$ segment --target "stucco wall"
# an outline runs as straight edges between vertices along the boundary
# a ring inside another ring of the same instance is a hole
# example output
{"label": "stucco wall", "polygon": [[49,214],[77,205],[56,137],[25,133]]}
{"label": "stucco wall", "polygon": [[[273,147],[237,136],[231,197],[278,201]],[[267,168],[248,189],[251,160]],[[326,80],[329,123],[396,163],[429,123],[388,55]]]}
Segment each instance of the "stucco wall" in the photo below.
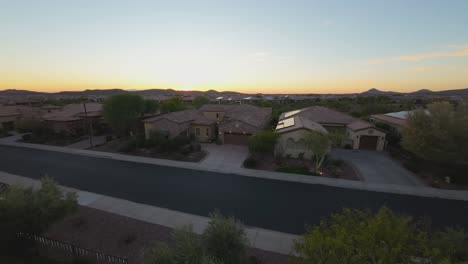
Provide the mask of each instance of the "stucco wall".
{"label": "stucco wall", "polygon": [[168,133],[169,138],[173,138],[177,136],[188,129],[189,128],[189,124],[178,124],[170,121],[166,119],[162,119],[157,121],[149,123],[144,123],[145,133],[145,137],[148,139],[152,131],[159,131]]}
{"label": "stucco wall", "polygon": [[1,116],[0,119],[0,128],[3,129],[4,129],[3,124],[4,123],[10,122],[14,122],[14,127],[16,127],[19,117],[17,116]]}
{"label": "stucco wall", "polygon": [[[197,141],[204,142],[211,142],[215,137],[214,125],[207,126],[205,125],[198,125],[192,124],[190,129],[190,133],[194,136]],[[200,131],[200,135],[197,135],[196,132],[197,127]],[[208,130],[208,135],[206,134],[207,132]]]}
{"label": "stucco wall", "polygon": [[[203,115],[208,118],[212,120],[216,120],[216,121],[220,122],[224,120],[225,112],[223,112],[217,111],[219,112],[211,111],[207,111],[203,112]],[[216,116],[218,113],[218,119]]]}
{"label": "stucco wall", "polygon": [[275,151],[276,155],[286,156],[290,155],[290,157],[294,158],[298,158],[300,155],[300,153],[304,153],[304,158],[310,159],[313,155],[313,151],[307,150],[304,140],[306,134],[311,132],[305,129],[299,129],[301,130],[296,130],[282,134],[281,133],[276,146]]}
{"label": "stucco wall", "polygon": [[365,129],[357,131],[354,131],[350,129],[347,129],[347,137],[349,140],[353,149],[359,149],[360,137],[364,135],[374,136],[378,136],[377,146],[376,150],[378,151],[382,151],[384,149],[385,145],[385,133],[379,130],[372,128],[368,128],[370,129]]}
{"label": "stucco wall", "polygon": [[55,132],[57,133],[64,132],[71,132],[72,130],[83,131],[85,128],[84,120],[76,120],[72,121],[46,121],[46,125],[50,128]]}

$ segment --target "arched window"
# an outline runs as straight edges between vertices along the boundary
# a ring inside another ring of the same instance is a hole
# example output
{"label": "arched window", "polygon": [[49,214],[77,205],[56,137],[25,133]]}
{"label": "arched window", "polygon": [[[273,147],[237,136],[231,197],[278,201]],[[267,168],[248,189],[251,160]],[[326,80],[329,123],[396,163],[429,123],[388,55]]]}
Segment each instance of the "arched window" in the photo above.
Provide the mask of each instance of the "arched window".
{"label": "arched window", "polygon": [[295,142],[292,138],[288,138],[286,142],[286,147],[289,148],[295,148]]}

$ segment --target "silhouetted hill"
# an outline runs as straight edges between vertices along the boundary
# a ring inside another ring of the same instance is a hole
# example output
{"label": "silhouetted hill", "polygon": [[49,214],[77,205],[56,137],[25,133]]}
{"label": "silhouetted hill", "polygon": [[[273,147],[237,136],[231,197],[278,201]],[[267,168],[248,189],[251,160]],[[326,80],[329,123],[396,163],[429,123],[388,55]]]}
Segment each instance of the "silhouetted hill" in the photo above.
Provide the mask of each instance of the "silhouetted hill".
{"label": "silhouetted hill", "polygon": [[360,93],[360,95],[369,96],[374,96],[387,95],[398,94],[397,92],[389,91],[382,91],[376,88],[372,88],[367,91]]}

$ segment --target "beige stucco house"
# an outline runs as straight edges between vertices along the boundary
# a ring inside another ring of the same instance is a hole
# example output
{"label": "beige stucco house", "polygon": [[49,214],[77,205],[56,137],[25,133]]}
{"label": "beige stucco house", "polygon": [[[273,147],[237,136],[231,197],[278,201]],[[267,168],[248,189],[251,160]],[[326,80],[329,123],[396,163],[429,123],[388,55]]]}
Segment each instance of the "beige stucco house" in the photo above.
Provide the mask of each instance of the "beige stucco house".
{"label": "beige stucco house", "polygon": [[51,111],[47,113],[42,116],[42,121],[44,121],[49,128],[58,133],[62,132],[69,133],[78,133],[78,131],[83,131],[87,129],[86,127],[89,121],[95,126],[96,126],[100,123],[103,115],[103,105],[99,103],[86,103],[85,105],[81,104],[69,104],[60,109],[56,109],[55,111]]}
{"label": "beige stucco house", "polygon": [[8,131],[16,129],[19,123],[25,120],[32,119],[38,119],[44,112],[43,110],[37,107],[26,106],[20,105],[13,105],[9,106],[0,106],[0,129]]}
{"label": "beige stucco house", "polygon": [[341,133],[344,138],[342,146],[348,146],[353,149],[375,150],[380,151],[384,149],[385,143],[385,132],[377,128],[369,123],[338,111],[319,106],[316,106],[283,113],[280,116],[276,131],[280,136],[275,152],[285,156],[298,157],[302,155],[309,157],[313,154],[306,148],[304,139],[306,134],[310,131],[316,131],[324,133]]}
{"label": "beige stucco house", "polygon": [[271,108],[265,108],[249,105],[231,105],[216,104],[212,105],[205,105],[198,109],[188,110],[169,113],[159,115],[143,120],[147,139],[152,131],[158,131],[164,133],[170,138],[176,137],[181,134],[186,135],[193,135],[195,139],[201,142],[210,142],[218,138],[223,144],[235,144],[246,145],[248,141],[248,137],[265,127],[271,119]]}

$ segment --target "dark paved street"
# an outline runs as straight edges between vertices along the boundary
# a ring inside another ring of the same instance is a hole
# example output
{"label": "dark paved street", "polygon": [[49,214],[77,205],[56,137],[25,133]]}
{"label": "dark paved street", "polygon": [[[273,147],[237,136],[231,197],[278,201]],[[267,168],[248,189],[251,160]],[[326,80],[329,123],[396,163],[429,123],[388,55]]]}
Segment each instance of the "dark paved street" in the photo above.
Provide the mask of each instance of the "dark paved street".
{"label": "dark paved street", "polygon": [[405,195],[388,194],[331,187],[260,179],[215,173],[120,161],[30,149],[0,146],[0,170],[37,179],[46,174],[54,178],[61,184],[79,189],[194,214],[206,216],[215,209],[235,216],[247,225],[293,233],[303,233],[305,225],[318,223],[320,219],[344,207],[376,209],[384,205],[400,212],[417,216],[429,216],[435,226],[458,225],[468,229],[468,202],[416,197]]}

